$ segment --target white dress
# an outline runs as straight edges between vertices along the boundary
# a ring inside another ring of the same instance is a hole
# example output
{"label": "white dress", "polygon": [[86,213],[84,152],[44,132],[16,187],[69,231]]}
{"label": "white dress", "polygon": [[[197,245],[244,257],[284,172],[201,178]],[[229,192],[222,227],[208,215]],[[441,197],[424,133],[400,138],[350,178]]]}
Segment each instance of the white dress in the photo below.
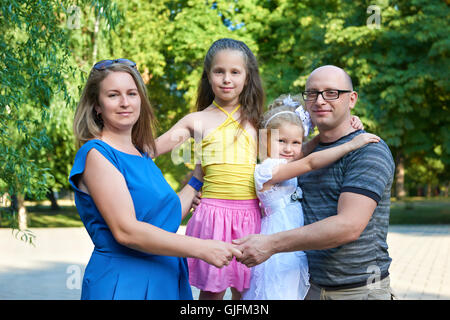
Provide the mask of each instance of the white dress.
{"label": "white dress", "polygon": [[[252,268],[252,274],[249,288],[243,294],[243,300],[304,300],[309,288],[309,277],[307,257],[303,251],[279,253],[272,256],[263,263]],[[261,234],[271,234],[303,226],[304,222],[303,213],[301,204],[302,192],[297,183],[297,179],[293,178],[274,185],[270,190],[259,192],[262,188],[264,183],[272,179],[272,171],[274,167],[282,163],[286,163],[286,159],[274,159],[268,158],[261,164],[256,165],[254,174],[255,186],[264,216],[261,221]]]}

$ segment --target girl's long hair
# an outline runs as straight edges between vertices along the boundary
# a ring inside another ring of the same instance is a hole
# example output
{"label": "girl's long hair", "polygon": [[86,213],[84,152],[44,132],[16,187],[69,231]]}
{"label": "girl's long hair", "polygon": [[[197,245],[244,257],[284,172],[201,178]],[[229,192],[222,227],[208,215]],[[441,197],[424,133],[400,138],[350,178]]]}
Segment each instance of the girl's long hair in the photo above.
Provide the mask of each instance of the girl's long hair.
{"label": "girl's long hair", "polygon": [[241,106],[241,111],[239,121],[242,124],[249,122],[257,129],[261,117],[263,113],[265,98],[256,58],[252,52],[244,42],[228,38],[224,38],[216,41],[212,44],[207,53],[204,60],[204,66],[202,75],[198,89],[196,105],[199,112],[211,105],[214,99],[214,94],[208,79],[208,75],[211,70],[212,62],[217,53],[222,50],[235,50],[241,52],[245,60],[247,75],[247,82],[242,91],[239,97],[239,102]]}
{"label": "girl's long hair", "polygon": [[141,101],[140,115],[132,130],[132,143],[141,151],[146,152],[150,155],[156,149],[155,144],[154,134],[157,123],[154,113],[148,98],[146,88],[144,82],[137,69],[120,63],[115,63],[103,70],[97,70],[92,68],[85,86],[75,113],[73,128],[77,146],[79,149],[86,141],[100,137],[103,127],[103,123],[102,119],[98,117],[95,110],[95,106],[99,105],[98,97],[99,95],[100,84],[111,72],[125,72],[130,74],[135,81]]}

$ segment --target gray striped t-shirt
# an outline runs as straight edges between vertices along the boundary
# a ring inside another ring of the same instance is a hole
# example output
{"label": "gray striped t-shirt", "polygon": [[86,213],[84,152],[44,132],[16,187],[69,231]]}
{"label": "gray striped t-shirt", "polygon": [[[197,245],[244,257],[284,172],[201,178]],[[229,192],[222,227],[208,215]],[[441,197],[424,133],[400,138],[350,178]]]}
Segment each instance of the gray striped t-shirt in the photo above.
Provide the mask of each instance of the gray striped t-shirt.
{"label": "gray striped t-shirt", "polygon": [[[339,160],[324,168],[310,172],[299,177],[299,185],[304,193],[303,205],[305,225],[318,221],[337,214],[338,199],[342,192],[351,192],[364,195],[373,199],[378,204],[367,226],[357,240],[331,249],[306,251],[310,270],[311,282],[326,287],[362,286],[369,280],[378,276],[382,277],[387,275],[391,259],[389,255],[386,240],[389,222],[391,183],[392,184],[395,166],[391,153],[385,142],[381,140],[379,143],[371,143],[348,154]],[[337,146],[350,140],[357,135],[366,132],[360,129],[332,143],[320,144],[315,148],[314,152]]]}

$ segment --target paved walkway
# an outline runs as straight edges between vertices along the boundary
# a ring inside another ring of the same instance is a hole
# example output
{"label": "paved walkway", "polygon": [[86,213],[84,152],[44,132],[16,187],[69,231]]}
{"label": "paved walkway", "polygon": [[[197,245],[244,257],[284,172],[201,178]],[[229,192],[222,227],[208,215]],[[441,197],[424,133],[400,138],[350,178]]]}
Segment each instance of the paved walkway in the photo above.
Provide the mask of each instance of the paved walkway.
{"label": "paved walkway", "polygon": [[[14,238],[10,229],[0,229],[0,300],[21,299],[79,299],[81,281],[85,266],[90,256],[93,246],[84,228],[37,228],[32,229],[36,236],[36,247],[32,246]],[[450,224],[440,226],[390,226],[388,237],[389,252],[393,260],[390,268],[392,288],[399,299],[450,299]],[[198,290],[193,288],[194,297],[198,298]],[[229,290],[224,299],[231,299]]]}

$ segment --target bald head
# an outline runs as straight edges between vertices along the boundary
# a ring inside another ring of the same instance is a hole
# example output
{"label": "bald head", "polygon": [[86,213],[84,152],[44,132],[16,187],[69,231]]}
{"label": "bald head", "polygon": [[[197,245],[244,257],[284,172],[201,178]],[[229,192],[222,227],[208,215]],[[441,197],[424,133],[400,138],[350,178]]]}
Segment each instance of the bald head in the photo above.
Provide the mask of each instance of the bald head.
{"label": "bald head", "polygon": [[307,80],[306,85],[308,91],[308,84],[312,78],[317,77],[326,77],[331,79],[335,82],[335,86],[345,86],[338,89],[353,90],[353,87],[351,78],[345,70],[336,66],[332,65],[326,65],[317,68],[311,72]]}

